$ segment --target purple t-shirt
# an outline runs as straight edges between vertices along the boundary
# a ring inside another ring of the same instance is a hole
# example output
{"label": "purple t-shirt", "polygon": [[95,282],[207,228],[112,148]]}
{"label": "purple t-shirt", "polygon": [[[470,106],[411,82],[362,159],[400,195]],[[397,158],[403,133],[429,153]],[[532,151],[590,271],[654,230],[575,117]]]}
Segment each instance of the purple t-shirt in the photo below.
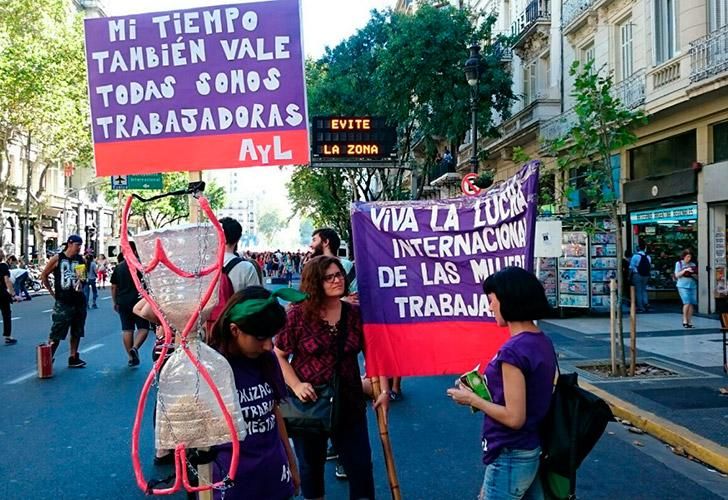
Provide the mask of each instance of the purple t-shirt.
{"label": "purple t-shirt", "polygon": [[482,437],[483,461],[486,465],[492,463],[498,456],[503,448],[531,450],[540,445],[539,425],[547,413],[550,405],[555,371],[555,356],[553,344],[546,334],[525,332],[514,336],[505,342],[486,368],[485,373],[494,404],[505,405],[502,368],[502,363],[508,363],[520,369],[524,375],[526,386],[526,422],[519,431],[510,428],[485,415]]}
{"label": "purple t-shirt", "polygon": [[[274,411],[275,404],[285,397],[286,393],[284,380],[278,361],[273,353],[267,353],[256,359],[241,357],[241,356],[229,359],[234,375],[240,403],[247,428],[247,436],[240,444],[239,462],[234,487],[225,492],[225,500],[281,500],[291,498],[294,492],[290,469],[284,447],[281,441]],[[217,457],[213,465],[213,478],[216,482],[222,479],[228,470],[233,448],[229,445],[219,445]],[[214,499],[222,498],[221,492],[215,490]]]}

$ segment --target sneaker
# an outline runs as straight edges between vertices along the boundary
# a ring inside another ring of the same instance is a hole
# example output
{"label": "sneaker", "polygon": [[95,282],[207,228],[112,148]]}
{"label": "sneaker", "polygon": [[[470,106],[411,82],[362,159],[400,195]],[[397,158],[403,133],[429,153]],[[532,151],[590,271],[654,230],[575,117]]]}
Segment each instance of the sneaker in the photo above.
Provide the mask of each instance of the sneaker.
{"label": "sneaker", "polygon": [[92,307],[94,309],[98,309],[98,306],[95,302]]}
{"label": "sneaker", "polygon": [[132,348],[129,352],[131,358],[128,363],[129,368],[130,367],[134,367],[139,365],[140,363],[139,354],[138,356],[138,351],[136,348]]}
{"label": "sneaker", "polygon": [[336,478],[343,480],[347,480],[347,475],[343,465],[341,463],[337,463],[335,469],[335,474]]}
{"label": "sneaker", "polygon": [[330,446],[327,451],[326,460],[333,460],[338,458],[339,456],[338,452],[335,450],[334,446]]}
{"label": "sneaker", "polygon": [[71,368],[82,368],[86,366],[86,362],[81,359],[79,355],[77,353],[75,357],[69,357],[68,363],[68,367]]}
{"label": "sneaker", "polygon": [[6,346],[13,345],[17,343],[17,339],[16,339],[12,337],[6,337],[4,342]]}

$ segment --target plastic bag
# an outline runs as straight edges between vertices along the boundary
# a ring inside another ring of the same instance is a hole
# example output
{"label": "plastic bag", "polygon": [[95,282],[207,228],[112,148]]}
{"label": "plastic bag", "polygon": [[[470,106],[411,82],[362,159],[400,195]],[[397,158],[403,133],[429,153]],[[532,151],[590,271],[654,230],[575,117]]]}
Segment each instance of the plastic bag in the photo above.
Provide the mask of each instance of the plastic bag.
{"label": "plastic bag", "polygon": [[[231,442],[232,436],[219,404],[197,369],[182,349],[176,349],[166,362],[160,374],[157,402],[155,437],[157,449],[173,449],[182,442],[188,448],[199,448],[222,444]],[[190,343],[190,349],[207,371],[218,389],[226,408],[230,413],[238,434],[238,440],[243,440],[246,434],[244,421],[236,390],[233,372],[228,362],[224,357],[202,342],[197,341]]]}

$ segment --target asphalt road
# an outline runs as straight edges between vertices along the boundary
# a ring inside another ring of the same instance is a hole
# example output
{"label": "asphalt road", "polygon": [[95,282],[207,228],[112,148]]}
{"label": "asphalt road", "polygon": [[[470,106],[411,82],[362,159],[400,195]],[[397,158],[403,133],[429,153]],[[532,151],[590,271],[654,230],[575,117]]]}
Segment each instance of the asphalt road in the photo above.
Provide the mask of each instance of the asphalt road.
{"label": "asphalt road", "polygon": [[[13,306],[13,330],[20,343],[14,346],[0,346],[0,385],[2,392],[0,443],[4,456],[0,470],[0,499],[140,499],[145,497],[135,484],[130,457],[130,439],[133,417],[141,387],[151,365],[151,341],[143,347],[141,368],[129,369],[120,338],[118,318],[111,308],[108,289],[100,291],[99,309],[89,311],[86,336],[81,345],[81,356],[89,363],[85,369],[69,369],[65,366],[68,353],[65,342],[57,354],[53,379],[39,380],[35,373],[35,346],[46,339],[50,324],[51,297],[45,296]],[[392,405],[390,429],[403,499],[476,499],[482,478],[478,437],[483,418],[453,404],[444,394],[453,377],[431,377],[404,380],[405,400]],[[578,472],[578,494],[582,499],[728,499],[728,479],[700,465],[672,454],[665,445],[647,436],[630,434],[620,424],[613,424]],[[374,419],[370,418],[378,498],[389,498],[389,489]],[[141,448],[147,478],[161,478],[168,471],[152,466],[152,422],[146,418]],[[346,483],[334,479],[333,464],[328,464],[328,499],[347,499]]]}

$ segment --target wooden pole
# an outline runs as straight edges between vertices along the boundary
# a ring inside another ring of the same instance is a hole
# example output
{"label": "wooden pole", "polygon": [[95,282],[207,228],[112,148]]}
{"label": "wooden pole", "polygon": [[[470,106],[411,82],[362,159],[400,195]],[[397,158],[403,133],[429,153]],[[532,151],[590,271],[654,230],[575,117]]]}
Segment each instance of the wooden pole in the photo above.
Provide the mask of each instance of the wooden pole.
{"label": "wooden pole", "polygon": [[[189,217],[190,223],[198,223],[200,220],[200,209],[198,204],[196,200],[195,201],[191,195],[189,198]],[[189,171],[189,182],[198,182],[202,180],[202,171]]]}
{"label": "wooden pole", "polygon": [[630,290],[630,360],[630,367],[629,372],[630,376],[634,376],[636,367],[636,316],[635,293],[635,287],[631,285]]}
{"label": "wooden pole", "polygon": [[616,280],[612,279],[610,282],[610,348],[611,370],[612,376],[616,375],[616,341],[615,337],[616,333],[615,331],[616,311],[616,301],[617,289]]}
{"label": "wooden pole", "polygon": [[[380,438],[382,445],[392,497],[393,500],[401,500],[401,495],[392,448],[389,435],[387,418],[382,407],[377,408],[377,419]],[[371,377],[374,400],[382,393],[378,377]]]}

